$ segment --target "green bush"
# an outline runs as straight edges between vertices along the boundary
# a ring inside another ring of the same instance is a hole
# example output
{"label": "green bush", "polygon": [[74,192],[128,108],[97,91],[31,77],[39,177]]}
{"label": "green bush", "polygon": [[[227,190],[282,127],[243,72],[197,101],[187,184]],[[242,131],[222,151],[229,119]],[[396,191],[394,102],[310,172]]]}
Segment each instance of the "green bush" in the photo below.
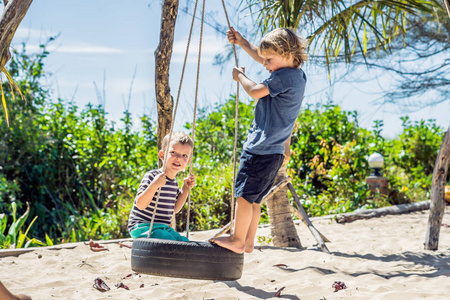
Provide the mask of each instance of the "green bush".
{"label": "green bush", "polygon": [[[41,53],[30,56],[23,51],[19,54],[16,50],[9,66],[9,71],[26,97],[26,101],[7,99],[10,111],[11,127],[0,126],[0,162],[2,167],[0,171],[0,206],[3,211],[10,211],[11,203],[16,200],[19,212],[24,210],[22,199],[26,199],[33,203],[29,214],[38,217],[32,233],[42,237],[47,233],[58,241],[72,241],[93,238],[117,238],[126,234],[126,224],[135,191],[145,170],[156,167],[156,140],[154,123],[145,116],[141,118],[143,132],[132,132],[131,114],[126,111],[119,125],[107,121],[105,112],[101,106],[88,105],[80,111],[73,103],[67,103],[60,99],[55,102],[50,101],[50,92],[39,83],[45,76],[43,69],[43,60],[47,54],[43,45]],[[9,85],[5,83],[3,87],[10,98]]]}
{"label": "green bush", "polygon": [[[193,171],[196,175],[196,187],[191,191],[190,230],[206,230],[220,227],[230,222],[233,175],[233,161],[235,117],[235,99],[233,95],[230,100],[221,105],[217,105],[212,113],[201,112],[196,123],[195,145]],[[246,133],[253,119],[253,108],[252,104],[239,103],[239,128],[237,141],[237,164],[239,159]],[[178,230],[184,230],[186,221],[186,210],[177,215]],[[185,129],[192,130],[192,124],[186,124]],[[187,174],[179,174],[181,178]]]}
{"label": "green bush", "polygon": [[392,194],[398,198],[394,203],[400,203],[406,199],[413,201],[425,200],[430,198],[431,182],[435,162],[445,133],[443,129],[435,124],[435,120],[419,121],[411,122],[410,118],[406,116],[401,118],[402,122],[403,130],[399,137],[389,142],[386,148],[386,175],[389,179],[392,187],[393,185]]}
{"label": "green bush", "polygon": [[[13,219],[8,230],[7,221],[7,216],[4,214],[0,214],[0,248],[8,249],[11,248],[26,248],[30,246],[45,246],[46,244],[34,238],[30,238],[27,236],[30,229],[36,220],[37,218],[36,216],[29,225],[24,234],[22,229],[29,214],[29,205],[27,201],[27,209],[25,213],[17,219],[16,218],[17,205],[14,201],[11,205]],[[48,245],[52,244],[52,241],[46,236]]]}
{"label": "green bush", "polygon": [[[142,115],[140,124],[133,124],[131,115],[127,110],[118,124],[109,121],[103,107],[89,104],[82,108],[61,99],[52,101],[50,92],[42,83],[47,75],[44,71],[44,60],[48,53],[44,44],[40,53],[33,55],[15,51],[8,70],[24,94],[27,101],[12,100],[9,84],[3,83],[10,116],[10,127],[6,126],[5,116],[1,113],[0,140],[0,211],[4,212],[0,219],[0,246],[9,247],[13,242],[13,237],[6,233],[6,228],[17,228],[15,214],[33,217],[23,221],[20,227],[27,228],[26,232],[14,231],[17,240],[21,240],[21,247],[46,239],[46,244],[93,239],[110,239],[128,236],[126,224],[136,191],[142,177],[148,170],[157,168],[156,122]],[[383,122],[375,121],[372,131],[358,127],[357,113],[344,111],[338,106],[331,103],[323,106],[304,108],[296,123],[291,142],[292,155],[288,167],[288,173],[307,212],[315,216],[428,199],[434,162],[443,137],[443,130],[431,120],[412,123],[407,117],[403,118],[403,133],[393,141],[382,138]],[[229,100],[209,111],[200,110],[196,128],[193,170],[197,177],[197,186],[191,191],[190,230],[203,230],[221,227],[230,222],[233,174],[234,124],[235,102],[232,95]],[[371,194],[364,180],[370,173],[367,163],[368,156],[376,151],[385,157],[384,174],[390,179],[391,194],[385,196]],[[254,103],[240,103],[238,136],[237,140],[238,158],[253,117]],[[177,230],[185,230],[187,207],[177,217]],[[264,205],[262,220],[268,222],[267,213]],[[192,124],[185,124],[185,130],[192,131]],[[26,201],[32,204],[27,213]],[[33,243],[27,235],[37,237]],[[179,174],[179,181],[188,174]]]}

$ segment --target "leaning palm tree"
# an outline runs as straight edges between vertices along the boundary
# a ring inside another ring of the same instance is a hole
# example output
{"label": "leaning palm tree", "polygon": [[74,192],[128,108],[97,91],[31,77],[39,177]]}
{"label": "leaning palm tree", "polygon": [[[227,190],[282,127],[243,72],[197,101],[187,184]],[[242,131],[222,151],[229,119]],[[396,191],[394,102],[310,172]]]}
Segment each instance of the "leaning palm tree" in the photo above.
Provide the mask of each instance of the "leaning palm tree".
{"label": "leaning palm tree", "polygon": [[[391,41],[405,36],[408,19],[408,15],[423,13],[433,13],[433,9],[440,5],[434,0],[364,0],[356,1],[346,0],[247,0],[247,7],[256,17],[256,27],[260,35],[279,27],[289,27],[297,31],[308,39],[311,56],[324,59],[330,75],[330,66],[334,59],[344,60],[350,63],[352,58],[358,52],[365,60],[368,55],[382,51],[389,51]],[[274,245],[282,247],[288,246],[301,247],[300,241],[294,228],[294,224],[290,213],[286,187],[279,190],[268,203],[268,211]],[[278,173],[277,180],[281,180],[287,176],[286,164],[283,164]],[[288,142],[285,155],[290,155]]]}

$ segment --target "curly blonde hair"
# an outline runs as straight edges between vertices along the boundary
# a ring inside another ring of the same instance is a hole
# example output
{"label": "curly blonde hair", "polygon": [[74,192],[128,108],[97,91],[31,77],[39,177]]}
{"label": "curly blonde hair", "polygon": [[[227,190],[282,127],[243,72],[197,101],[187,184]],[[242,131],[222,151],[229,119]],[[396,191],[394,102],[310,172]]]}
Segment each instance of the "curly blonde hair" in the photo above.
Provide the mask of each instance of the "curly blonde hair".
{"label": "curly blonde hair", "polygon": [[[189,145],[193,150],[194,146],[194,142],[188,134],[181,132],[172,132],[171,140],[170,141],[170,145],[173,144],[178,143],[185,144]],[[160,150],[166,151],[166,150],[169,146],[169,138],[170,134],[169,132],[164,138],[162,142],[162,149]]]}
{"label": "curly blonde hair", "polygon": [[308,58],[306,51],[307,44],[305,40],[296,35],[291,29],[287,28],[278,28],[265,35],[261,41],[258,47],[258,53],[261,57],[262,54],[274,53],[278,54],[284,58],[289,58],[290,55],[292,55],[294,62],[294,66],[297,68],[301,67]]}

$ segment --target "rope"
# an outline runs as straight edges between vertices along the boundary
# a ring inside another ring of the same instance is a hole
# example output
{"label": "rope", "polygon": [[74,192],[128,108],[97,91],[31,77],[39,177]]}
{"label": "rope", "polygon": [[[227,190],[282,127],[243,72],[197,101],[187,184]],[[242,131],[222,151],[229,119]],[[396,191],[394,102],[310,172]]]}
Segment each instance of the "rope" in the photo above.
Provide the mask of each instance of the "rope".
{"label": "rope", "polygon": [[[189,50],[190,44],[193,28],[198,1],[196,0],[189,35],[188,40],[182,71],[179,85],[173,117],[169,134],[169,145],[171,139],[177,111],[183,79]],[[155,205],[151,222],[149,230],[148,237],[150,237],[155,217],[156,211],[160,196],[161,188],[159,188],[157,194]],[[169,147],[167,147],[165,151],[164,158],[163,167],[163,171],[165,173],[168,154]]]}
{"label": "rope", "polygon": [[[234,216],[235,192],[236,172],[237,150],[238,125],[239,109],[239,82],[237,81],[236,101],[235,108],[235,128],[234,139],[233,162],[233,180],[232,189],[231,212],[231,231],[234,227]],[[229,29],[231,30],[231,26],[226,8],[224,1],[222,0],[225,15]],[[235,60],[236,67],[238,67],[238,62],[236,48],[232,43]]]}
{"label": "rope", "polygon": [[[195,91],[194,114],[193,118],[192,139],[194,143],[194,147],[195,145],[195,133],[196,121],[196,117],[198,98],[199,75],[200,73],[201,50],[202,46],[203,28],[204,22],[205,4],[205,0],[203,0],[202,17],[201,22],[201,26],[199,42],[198,60],[197,67],[196,89]],[[188,201],[188,206],[186,226],[186,237],[189,238],[190,213],[191,204],[190,199],[190,193],[189,193],[187,201]],[[193,160],[192,158],[190,164],[189,169],[189,173],[192,174],[192,170]],[[194,148],[191,152],[193,153]]]}
{"label": "rope", "polygon": [[[231,208],[231,227],[233,227],[234,219],[234,208],[236,171],[237,149],[238,122],[239,112],[239,82],[237,82],[236,102],[235,111],[235,132],[234,139],[233,162],[233,182]],[[171,139],[172,134],[179,102],[180,94],[188,55],[195,18],[198,0],[196,0],[190,29],[186,51],[176,100],[173,117],[169,134],[169,144]],[[201,52],[204,20],[205,4],[205,0],[203,0],[202,16],[201,23],[201,29],[199,43],[199,49],[197,67],[197,73],[195,97],[194,112],[193,120],[192,139],[195,146],[195,137],[196,117],[198,98],[198,89],[200,68]],[[156,199],[155,206],[149,230],[148,237],[150,237],[160,196],[161,188],[159,188]],[[187,199],[188,203],[187,220],[186,231],[187,239],[189,236],[190,208],[191,205],[190,200],[190,192]],[[167,147],[165,151],[163,166],[163,171],[165,173],[169,147]],[[224,1],[222,0],[222,2],[228,26],[231,30],[231,27]],[[234,43],[233,48],[236,66],[238,67],[237,53]],[[192,170],[193,160],[190,161],[189,173],[192,174]],[[172,217],[173,219],[175,215],[175,211]]]}

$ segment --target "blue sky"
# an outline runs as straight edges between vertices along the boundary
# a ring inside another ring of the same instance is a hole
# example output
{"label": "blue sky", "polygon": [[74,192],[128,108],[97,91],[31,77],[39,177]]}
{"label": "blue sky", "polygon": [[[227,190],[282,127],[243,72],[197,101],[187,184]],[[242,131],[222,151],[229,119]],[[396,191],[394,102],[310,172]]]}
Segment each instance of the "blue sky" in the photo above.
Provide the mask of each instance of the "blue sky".
{"label": "blue sky", "polygon": [[[128,105],[134,119],[146,114],[156,120],[156,110],[154,86],[154,53],[159,41],[161,10],[160,1],[142,0],[121,1],[113,0],[80,0],[76,1],[40,0],[32,3],[14,38],[12,46],[19,47],[20,43],[26,42],[28,51],[34,51],[51,36],[60,35],[49,47],[50,54],[46,61],[46,70],[54,74],[45,82],[52,88],[54,98],[60,97],[66,100],[73,100],[80,108],[89,103],[97,104],[103,102],[111,120],[119,121]],[[393,137],[401,132],[400,116],[406,115],[398,107],[373,105],[373,100],[379,97],[380,85],[388,84],[388,79],[374,80],[363,83],[338,83],[330,87],[325,69],[308,64],[303,68],[309,77],[304,104],[314,104],[331,98],[344,109],[358,111],[360,125],[370,129],[377,118],[384,121],[384,136]],[[221,67],[212,65],[214,55],[222,51],[227,42],[226,37],[209,26],[205,26],[202,51],[202,62],[200,72],[199,107],[211,107],[226,100],[236,89],[231,73],[233,61]],[[192,122],[194,100],[198,39],[200,27],[198,19],[194,30],[189,59],[181,92],[180,105],[176,119],[176,128],[180,130],[185,122]],[[180,11],[176,26],[174,51],[170,71],[171,94],[176,98],[191,19],[189,15]],[[418,112],[408,114],[412,120],[435,118],[440,126],[448,128],[448,115],[450,111],[450,100],[437,106],[425,108]],[[246,67],[247,75],[259,83],[268,76],[263,68],[250,60],[243,51],[239,51],[239,64]],[[233,8],[228,5],[231,24],[238,29],[253,22],[247,12],[233,12]],[[221,24],[226,25],[220,0],[209,0],[206,9]],[[102,95],[105,90],[105,99],[98,100],[96,86]],[[249,98],[241,88],[241,99],[248,102]]]}

